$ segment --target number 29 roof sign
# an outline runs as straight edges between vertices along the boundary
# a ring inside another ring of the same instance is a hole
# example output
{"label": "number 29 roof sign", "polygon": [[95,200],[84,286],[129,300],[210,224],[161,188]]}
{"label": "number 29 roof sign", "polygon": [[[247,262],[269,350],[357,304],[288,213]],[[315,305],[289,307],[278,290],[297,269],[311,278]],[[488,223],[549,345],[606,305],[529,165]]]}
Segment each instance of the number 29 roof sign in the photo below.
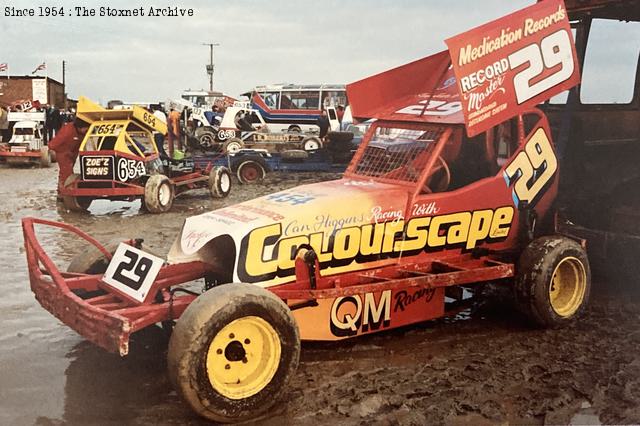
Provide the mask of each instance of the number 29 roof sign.
{"label": "number 29 roof sign", "polygon": [[466,124],[468,136],[474,136],[579,83],[580,78],[576,53],[565,6],[562,0],[546,0],[446,40],[450,49],[347,85],[347,91],[354,117],[413,122],[417,121],[448,124]]}
{"label": "number 29 roof sign", "polygon": [[456,76],[468,133],[473,136],[579,83],[580,78],[574,42],[569,23],[567,11],[562,0],[546,0],[446,40],[450,53],[454,72]]}

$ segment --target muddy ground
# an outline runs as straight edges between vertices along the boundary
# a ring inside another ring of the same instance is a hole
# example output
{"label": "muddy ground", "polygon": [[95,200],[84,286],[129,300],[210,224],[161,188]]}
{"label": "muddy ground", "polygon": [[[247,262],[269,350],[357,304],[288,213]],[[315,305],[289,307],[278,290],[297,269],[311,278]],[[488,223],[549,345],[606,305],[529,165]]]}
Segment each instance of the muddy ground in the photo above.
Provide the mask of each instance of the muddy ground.
{"label": "muddy ground", "polygon": [[[537,330],[529,327],[513,312],[509,301],[496,296],[483,306],[452,319],[441,320],[340,344],[303,344],[300,367],[281,402],[265,422],[269,424],[445,424],[468,425],[495,424],[555,424],[640,423],[640,295],[630,290],[631,284],[614,289],[604,280],[595,281],[591,305],[585,318],[562,330]],[[122,359],[89,344],[40,308],[29,289],[20,223],[22,216],[35,216],[79,225],[103,242],[119,237],[142,237],[155,251],[166,252],[186,216],[315,179],[309,175],[297,175],[291,180],[276,174],[263,184],[251,187],[236,186],[227,201],[212,201],[204,191],[183,195],[169,215],[139,214],[139,203],[95,202],[89,215],[67,212],[55,202],[56,169],[11,169],[1,166],[0,171],[0,219],[2,296],[0,303],[0,425],[205,424],[193,415],[172,389],[165,374],[166,336],[157,328],[135,338],[129,357]],[[65,266],[84,246],[77,240],[48,231],[41,233],[41,242],[59,265]],[[325,180],[338,175],[322,175]]]}

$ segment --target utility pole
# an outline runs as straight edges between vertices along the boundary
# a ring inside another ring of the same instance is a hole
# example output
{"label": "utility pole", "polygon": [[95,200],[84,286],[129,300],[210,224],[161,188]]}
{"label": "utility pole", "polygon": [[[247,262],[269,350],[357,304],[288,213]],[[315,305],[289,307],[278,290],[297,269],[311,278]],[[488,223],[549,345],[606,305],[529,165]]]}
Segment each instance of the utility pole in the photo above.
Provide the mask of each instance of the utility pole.
{"label": "utility pole", "polygon": [[217,43],[202,43],[202,45],[209,46],[210,48],[210,64],[206,66],[207,73],[209,76],[210,83],[209,88],[210,91],[213,91],[214,79],[213,81],[214,69],[214,46],[218,46],[221,44]]}
{"label": "utility pole", "polygon": [[62,62],[62,76],[63,94],[63,98],[65,110],[68,107],[67,102],[66,81],[66,62],[64,59]]}

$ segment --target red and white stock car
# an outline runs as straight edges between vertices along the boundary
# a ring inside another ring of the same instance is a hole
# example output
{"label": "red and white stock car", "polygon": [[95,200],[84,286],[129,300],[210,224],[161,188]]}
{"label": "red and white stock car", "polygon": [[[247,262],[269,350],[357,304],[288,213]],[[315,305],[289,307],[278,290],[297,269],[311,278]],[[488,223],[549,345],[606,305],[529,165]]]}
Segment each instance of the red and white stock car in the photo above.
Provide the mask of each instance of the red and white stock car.
{"label": "red and white stock car", "polygon": [[[59,319],[102,348],[125,355],[131,333],[160,322],[176,321],[169,347],[168,371],[180,394],[197,413],[214,421],[236,421],[263,416],[275,402],[298,365],[301,340],[338,340],[386,330],[452,314],[459,311],[483,282],[494,281],[513,286],[519,308],[537,325],[557,327],[580,314],[590,295],[590,270],[583,241],[556,234],[553,205],[558,186],[559,166],[546,117],[534,105],[580,82],[575,50],[563,2],[548,0],[448,40],[449,50],[348,85],[348,94],[355,116],[375,119],[342,179],[302,186],[188,218],[165,260],[144,252],[134,240],[122,244],[113,253],[81,231],[68,225],[30,218],[23,221],[31,285],[39,302]],[[100,253],[89,260],[84,254],[65,273],[56,267],[36,238],[35,225],[45,225],[68,229],[95,245]],[[181,284],[204,278],[203,292],[186,290]]]}

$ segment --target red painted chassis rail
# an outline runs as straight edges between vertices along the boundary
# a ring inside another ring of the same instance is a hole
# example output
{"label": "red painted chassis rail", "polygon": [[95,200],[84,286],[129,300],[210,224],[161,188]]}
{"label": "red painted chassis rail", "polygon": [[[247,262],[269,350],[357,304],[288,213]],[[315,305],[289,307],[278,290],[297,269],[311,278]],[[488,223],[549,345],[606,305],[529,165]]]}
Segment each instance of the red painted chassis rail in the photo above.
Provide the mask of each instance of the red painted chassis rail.
{"label": "red painted chassis rail", "polygon": [[30,157],[35,159],[39,159],[41,155],[41,151],[26,151],[22,152],[14,151],[0,151],[0,156],[5,157]]}

